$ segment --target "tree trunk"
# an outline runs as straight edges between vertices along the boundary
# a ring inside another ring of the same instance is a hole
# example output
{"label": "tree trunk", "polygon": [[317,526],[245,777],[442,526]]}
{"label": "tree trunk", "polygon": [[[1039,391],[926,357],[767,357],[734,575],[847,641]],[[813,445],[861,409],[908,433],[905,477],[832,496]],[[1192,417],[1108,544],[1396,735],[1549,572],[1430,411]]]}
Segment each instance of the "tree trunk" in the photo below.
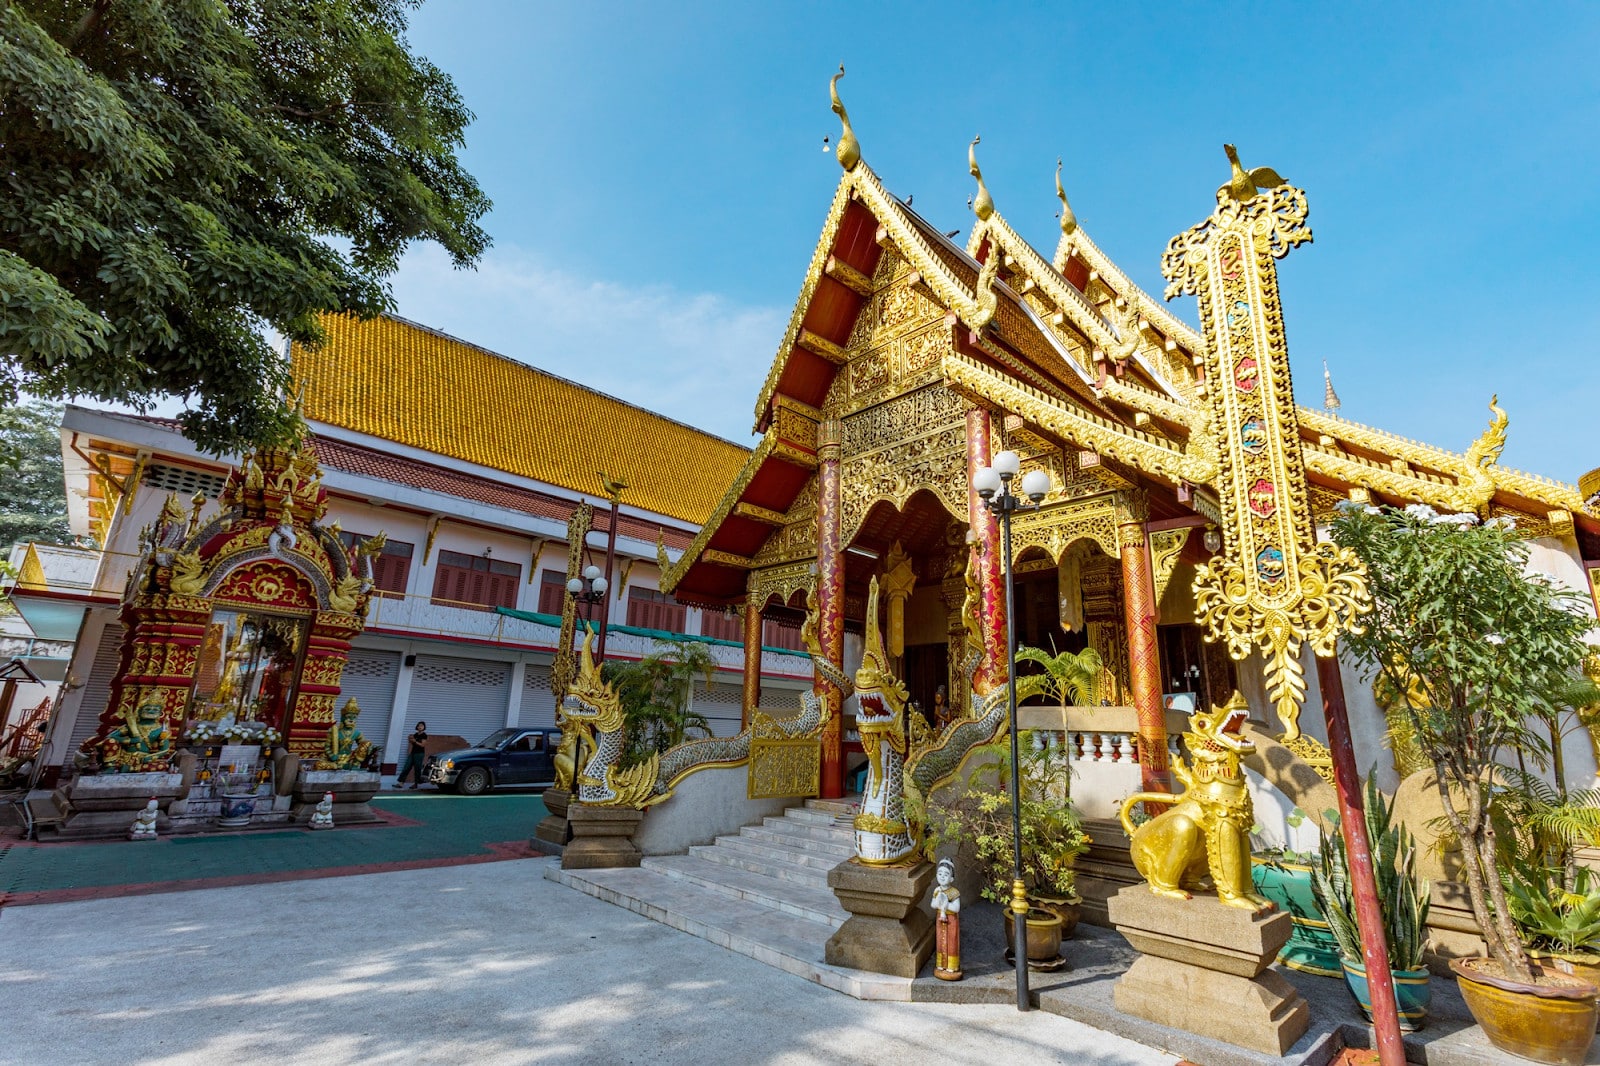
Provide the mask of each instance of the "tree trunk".
{"label": "tree trunk", "polygon": [[1435,759],[1436,783],[1448,822],[1462,845],[1469,898],[1474,916],[1483,934],[1489,954],[1505,968],[1507,974],[1526,977],[1526,963],[1519,952],[1513,957],[1514,937],[1509,945],[1490,908],[1486,890],[1482,848],[1485,817],[1481,807],[1481,792],[1473,785],[1474,791],[1469,800],[1472,830],[1461,816],[1450,790],[1450,777],[1445,771],[1443,761]]}

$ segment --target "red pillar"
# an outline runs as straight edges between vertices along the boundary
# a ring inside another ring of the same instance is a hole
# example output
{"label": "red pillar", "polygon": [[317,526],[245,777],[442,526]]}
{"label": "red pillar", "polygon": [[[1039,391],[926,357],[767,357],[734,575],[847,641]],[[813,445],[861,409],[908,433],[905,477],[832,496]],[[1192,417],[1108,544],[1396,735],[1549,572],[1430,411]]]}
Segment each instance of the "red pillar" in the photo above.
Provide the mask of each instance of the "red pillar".
{"label": "red pillar", "polygon": [[979,620],[986,653],[973,678],[974,689],[981,694],[1004,682],[1009,672],[1006,656],[1006,603],[999,523],[971,486],[975,471],[990,464],[992,427],[990,412],[974,408],[966,414],[966,445],[970,553],[968,565],[977,568],[977,579],[981,602]]}
{"label": "red pillar", "polygon": [[751,596],[745,605],[743,637],[744,647],[741,728],[746,728],[750,725],[754,710],[759,703],[760,695],[762,632],[762,620],[760,607]]}
{"label": "red pillar", "polygon": [[[817,577],[818,637],[824,656],[839,669],[843,670],[844,602],[844,560],[840,538],[841,505],[840,459],[842,428],[837,420],[820,423],[818,431],[819,481]],[[825,702],[831,713],[821,735],[820,795],[825,798],[837,798],[845,795],[842,741],[842,694],[838,688],[817,676],[813,689]]]}
{"label": "red pillar", "polygon": [[1123,581],[1123,601],[1128,642],[1131,693],[1138,724],[1138,749],[1143,791],[1171,792],[1157,633],[1157,612],[1152,569],[1143,522],[1120,524],[1118,531]]}

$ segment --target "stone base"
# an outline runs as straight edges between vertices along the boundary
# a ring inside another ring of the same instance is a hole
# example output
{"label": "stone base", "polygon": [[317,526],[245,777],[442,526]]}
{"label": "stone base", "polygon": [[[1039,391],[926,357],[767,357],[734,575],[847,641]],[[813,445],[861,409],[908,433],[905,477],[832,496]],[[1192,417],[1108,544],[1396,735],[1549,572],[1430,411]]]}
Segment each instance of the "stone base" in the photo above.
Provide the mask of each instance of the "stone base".
{"label": "stone base", "polygon": [[591,806],[575,802],[567,810],[571,839],[562,852],[562,869],[591,869],[639,866],[643,855],[632,839],[643,817],[643,811],[631,808]]}
{"label": "stone base", "polygon": [[873,867],[845,860],[830,871],[827,880],[841,906],[852,914],[827,941],[824,958],[828,964],[915,979],[934,950],[934,920],[920,906],[934,877],[934,865],[921,859],[911,866]]}
{"label": "stone base", "polygon": [[541,795],[549,813],[538,825],[535,830],[535,839],[559,847],[565,847],[572,839],[572,831],[567,818],[571,797],[570,791],[550,788]]}
{"label": "stone base", "polygon": [[316,771],[302,768],[295,779],[290,820],[298,824],[308,824],[325,793],[332,793],[334,798],[333,815],[336,826],[376,822],[380,820],[368,803],[381,789],[381,776],[375,772],[342,770]]}
{"label": "stone base", "polygon": [[1212,895],[1185,901],[1155,895],[1144,884],[1127,887],[1107,901],[1109,918],[1132,946],[1144,953],[1114,986],[1113,1001],[1120,1012],[1271,1055],[1283,1055],[1310,1026],[1310,1007],[1289,982],[1268,967],[1293,930],[1291,916],[1274,910],[1254,912],[1224,905]]}
{"label": "stone base", "polygon": [[174,772],[80,775],[55,790],[52,800],[60,815],[56,831],[58,839],[73,840],[126,837],[138,812],[144,809],[150,799],[156,798],[159,812],[157,822],[158,834],[167,832],[171,823],[167,811],[184,790],[182,774]]}

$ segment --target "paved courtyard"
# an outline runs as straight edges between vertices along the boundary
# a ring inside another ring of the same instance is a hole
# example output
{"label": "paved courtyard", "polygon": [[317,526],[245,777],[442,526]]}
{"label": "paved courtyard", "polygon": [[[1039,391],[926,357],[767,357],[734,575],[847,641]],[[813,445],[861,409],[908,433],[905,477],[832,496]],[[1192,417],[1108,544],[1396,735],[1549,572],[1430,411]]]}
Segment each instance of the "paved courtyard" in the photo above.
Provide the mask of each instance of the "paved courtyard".
{"label": "paved courtyard", "polygon": [[527,857],[534,828],[547,812],[539,795],[525,791],[467,797],[425,792],[381,795],[372,802],[386,824],[321,833],[290,827],[225,834],[172,837],[135,845],[124,842],[31,845],[0,835],[0,904],[14,905],[322,876],[413,869]]}
{"label": "paved courtyard", "polygon": [[1173,1063],[1175,1057],[1053,1015],[998,1006],[868,1003],[842,996],[542,879],[547,858],[4,908],[0,921],[0,1065],[46,1062],[185,1064],[244,1063],[694,1063],[943,1063],[1048,1062],[1137,1066]]}

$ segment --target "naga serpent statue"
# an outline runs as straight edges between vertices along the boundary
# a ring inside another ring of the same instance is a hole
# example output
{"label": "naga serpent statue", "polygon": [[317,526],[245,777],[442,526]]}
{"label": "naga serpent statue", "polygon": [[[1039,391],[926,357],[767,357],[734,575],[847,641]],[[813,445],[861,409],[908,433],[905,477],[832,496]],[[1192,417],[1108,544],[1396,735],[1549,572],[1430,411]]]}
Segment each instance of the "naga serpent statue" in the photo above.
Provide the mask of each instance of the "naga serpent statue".
{"label": "naga serpent statue", "polygon": [[643,808],[667,798],[653,794],[660,755],[652,753],[648,759],[626,770],[620,767],[624,743],[622,733],[624,718],[620,699],[609,683],[603,680],[592,654],[593,630],[586,634],[581,651],[579,672],[564,698],[562,710],[566,718],[580,727],[592,728],[596,736],[594,753],[577,777],[578,802],[586,805]]}
{"label": "naga serpent statue", "polygon": [[858,704],[856,721],[862,746],[868,758],[868,773],[859,812],[853,820],[856,863],[878,866],[900,862],[915,854],[921,835],[908,825],[903,794],[903,760],[906,753],[905,708],[908,694],[905,685],[893,675],[878,623],[879,588],[876,576],[871,580],[866,613],[866,630],[862,662],[855,676],[854,691]]}
{"label": "naga serpent statue", "polygon": [[[1208,873],[1221,903],[1255,911],[1273,905],[1252,890],[1249,831],[1253,823],[1253,806],[1240,765],[1241,756],[1254,751],[1254,746],[1239,733],[1249,713],[1244,698],[1236,691],[1225,706],[1191,714],[1185,740],[1193,766],[1176,761],[1172,771],[1186,788],[1178,797],[1162,793],[1134,793],[1123,802],[1119,816],[1124,829],[1131,837],[1131,861],[1156,895],[1188,900]],[[1165,803],[1173,806],[1141,826],[1135,827],[1129,813],[1139,802]]]}

